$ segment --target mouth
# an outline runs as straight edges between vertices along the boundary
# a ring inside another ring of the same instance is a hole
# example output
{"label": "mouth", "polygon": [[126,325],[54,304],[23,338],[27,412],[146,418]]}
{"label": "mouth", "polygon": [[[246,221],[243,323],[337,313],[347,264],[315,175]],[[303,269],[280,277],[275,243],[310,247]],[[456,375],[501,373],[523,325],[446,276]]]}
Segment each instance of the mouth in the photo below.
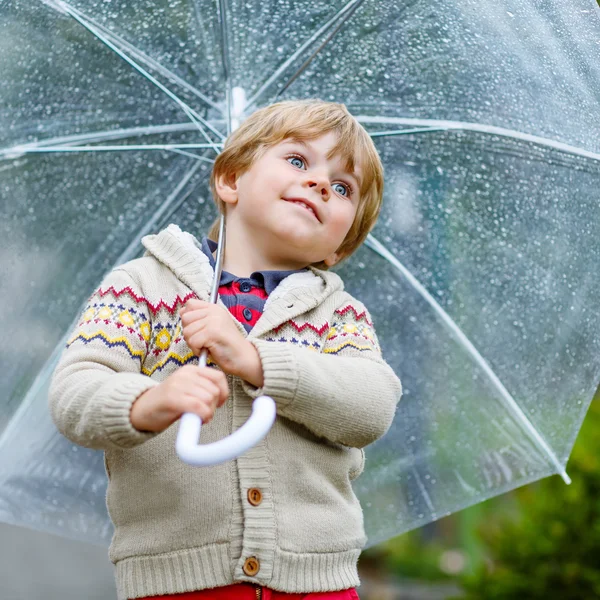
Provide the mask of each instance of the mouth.
{"label": "mouth", "polygon": [[313,203],[306,199],[302,198],[283,198],[284,201],[299,205],[301,207],[309,212],[321,223],[316,207]]}

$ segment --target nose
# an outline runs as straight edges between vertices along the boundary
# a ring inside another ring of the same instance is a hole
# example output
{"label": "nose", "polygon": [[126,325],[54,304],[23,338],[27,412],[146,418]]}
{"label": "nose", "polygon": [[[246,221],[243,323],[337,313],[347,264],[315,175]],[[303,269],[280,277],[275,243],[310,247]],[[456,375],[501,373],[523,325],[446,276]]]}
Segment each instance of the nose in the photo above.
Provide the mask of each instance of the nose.
{"label": "nose", "polygon": [[329,184],[326,177],[322,176],[318,177],[313,175],[308,181],[308,186],[311,188],[317,188],[317,191],[320,193],[323,200],[326,201],[328,200],[330,195],[329,188]]}

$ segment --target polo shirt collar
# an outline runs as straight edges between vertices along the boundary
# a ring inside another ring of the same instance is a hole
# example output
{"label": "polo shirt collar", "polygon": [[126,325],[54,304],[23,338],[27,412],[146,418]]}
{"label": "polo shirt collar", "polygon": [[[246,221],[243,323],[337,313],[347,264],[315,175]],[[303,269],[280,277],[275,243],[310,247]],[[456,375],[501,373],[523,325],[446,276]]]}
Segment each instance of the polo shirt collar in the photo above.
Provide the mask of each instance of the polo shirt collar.
{"label": "polo shirt collar", "polygon": [[[253,280],[254,284],[262,286],[268,295],[288,276],[297,273],[308,271],[308,267],[303,269],[283,271],[271,270],[253,272],[249,278],[240,278],[230,273],[223,270],[221,275],[221,279],[219,285],[226,285],[234,281],[241,279],[248,279]],[[217,250],[218,244],[204,236],[201,244],[202,250],[209,260],[213,271],[216,269],[216,262],[212,253]]]}

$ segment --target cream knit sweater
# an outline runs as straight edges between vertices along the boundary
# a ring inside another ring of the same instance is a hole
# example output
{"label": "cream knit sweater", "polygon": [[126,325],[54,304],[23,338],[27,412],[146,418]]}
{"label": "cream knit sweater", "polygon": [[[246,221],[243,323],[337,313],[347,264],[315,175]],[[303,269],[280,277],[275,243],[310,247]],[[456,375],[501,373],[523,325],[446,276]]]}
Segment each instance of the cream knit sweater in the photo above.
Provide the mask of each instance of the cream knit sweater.
{"label": "cream knit sweater", "polygon": [[268,394],[277,402],[277,420],[265,440],[236,460],[209,468],[191,467],[179,460],[175,452],[177,422],[160,434],[136,431],[129,420],[130,406],[145,390],[155,386],[183,364],[197,361],[182,337],[178,309],[191,297],[208,301],[213,273],[198,241],[172,224],[160,233],[144,237],[145,255],[113,269],[91,297],[53,375],[49,401],[54,422],[62,434],[81,446],[104,450],[108,477],[107,505],[115,530],[109,554],[115,565],[120,599],[184,592],[248,581],[280,591],[302,593],[339,590],[358,585],[357,561],[365,540],[361,508],[350,484],[363,470],[363,447],[381,437],[390,426],[401,391],[400,381],[382,358],[370,317],[365,307],[345,291],[339,275],[315,269],[288,276],[268,297],[262,316],[248,335],[240,322],[238,326],[259,351],[264,371],[264,386],[259,390],[236,377],[228,376],[231,397],[202,430],[202,443],[219,440],[241,426],[250,416],[253,397]]}

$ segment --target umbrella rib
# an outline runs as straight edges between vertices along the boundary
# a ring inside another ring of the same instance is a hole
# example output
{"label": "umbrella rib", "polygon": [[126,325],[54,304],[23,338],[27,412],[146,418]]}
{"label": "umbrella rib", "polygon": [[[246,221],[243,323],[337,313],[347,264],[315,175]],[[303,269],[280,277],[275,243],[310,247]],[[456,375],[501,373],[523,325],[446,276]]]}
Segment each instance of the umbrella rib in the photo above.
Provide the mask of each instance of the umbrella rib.
{"label": "umbrella rib", "polygon": [[399,130],[371,133],[372,137],[404,135],[412,133],[426,133],[438,131],[463,130],[509,138],[531,143],[537,145],[554,149],[564,153],[582,157],[600,162],[600,153],[589,151],[566,143],[505,128],[477,123],[424,119],[385,117],[356,116],[357,120],[362,123],[374,124],[378,123],[411,126],[421,126],[412,130]]}
{"label": "umbrella rib", "polygon": [[160,206],[160,209],[153,214],[151,219],[147,222],[117,259],[114,264],[116,266],[120,265],[134,257],[140,246],[142,238],[151,232],[155,224],[166,214],[173,214],[188,197],[191,191],[176,201],[181,191],[197,171],[201,163],[197,162],[187,171],[182,179],[177,186]]}
{"label": "umbrella rib", "polygon": [[195,159],[195,160],[208,162],[214,165],[214,159],[202,156],[189,152],[184,151],[177,148],[172,147],[167,149],[174,153],[178,154]]}
{"label": "umbrella rib", "polygon": [[[378,123],[402,125],[423,125],[410,129],[394,130],[369,133],[373,137],[396,136],[423,133],[428,133],[453,130],[458,131],[463,130],[515,139],[554,149],[569,154],[586,158],[600,162],[600,153],[596,153],[558,141],[523,133],[513,130],[469,122],[424,120],[407,118],[377,117],[358,116],[357,121],[364,123]],[[10,148],[0,149],[0,159],[11,158],[33,148],[59,145],[64,143],[71,145],[76,143],[92,141],[96,139],[100,141],[178,131],[189,131],[195,128],[187,123],[122,129],[49,139],[25,145],[18,145]],[[187,147],[205,148],[204,143]],[[174,144],[170,147],[185,147],[182,145]],[[217,142],[216,146],[223,146]]]}
{"label": "umbrella rib", "polygon": [[[128,50],[130,54],[142,63],[148,66],[199,98],[212,108],[221,112],[221,108],[214,102],[193,86],[140,50],[118,35],[108,29],[104,26],[88,16],[85,16],[86,20],[91,23],[109,39],[122,48]],[[222,137],[222,133],[214,129],[208,124],[207,125],[214,133]]]}
{"label": "umbrella rib", "polygon": [[[44,388],[59,360],[68,339],[67,333],[59,342],[50,356],[39,371],[23,400],[5,428],[0,435],[0,450],[4,450],[4,446],[11,441],[11,437],[17,430],[19,422],[25,415],[40,393],[46,395]],[[191,191],[176,202],[178,195],[198,170],[201,163],[197,162],[188,170],[175,188],[160,206],[159,210],[155,212],[115,261],[110,270],[134,258],[138,251],[142,237],[148,234],[159,220],[168,212],[173,213],[188,197]],[[98,262],[98,256],[105,250],[102,244],[99,249],[91,256],[81,270],[85,271]],[[69,333],[77,325],[79,314],[67,329]]]}
{"label": "umbrella rib", "polygon": [[[57,137],[26,144],[21,144],[6,148],[0,149],[0,160],[13,159],[23,154],[34,151],[39,148],[61,148],[66,146],[71,147],[85,143],[93,143],[97,141],[103,141],[123,139],[145,135],[154,135],[166,133],[195,130],[193,126],[187,123],[169,124],[157,126],[149,126],[119,129],[107,131],[91,132],[75,135]],[[167,144],[165,149],[178,148],[202,148],[213,147],[214,144]],[[140,145],[140,149],[149,149],[149,147]],[[219,142],[214,145],[221,147],[223,143]]]}
{"label": "umbrella rib", "polygon": [[[145,145],[124,145],[102,146],[54,146],[39,148],[17,147],[13,148],[9,157],[14,158],[22,154],[41,153],[67,153],[90,152],[140,151],[159,150],[169,151],[182,153],[184,148],[191,149],[196,149],[213,148],[212,144],[149,144]],[[214,163],[214,160],[196,155],[188,154],[189,156],[212,163]]]}
{"label": "umbrella rib", "polygon": [[330,34],[314,53],[308,58],[290,78],[281,90],[276,94],[275,98],[285,91],[294,80],[305,70],[308,65],[327,43],[331,40],[341,27],[354,13],[365,0],[351,0],[343,7],[327,22],[322,26],[291,55],[267,80],[254,94],[247,104],[248,107],[254,106],[265,92],[285,71],[297,58],[307,48],[326,31],[332,27],[340,19],[339,24]]}
{"label": "umbrella rib", "polygon": [[390,263],[426,301],[441,320],[443,324],[449,331],[451,335],[466,351],[487,376],[499,393],[509,411],[542,452],[546,455],[550,462],[566,483],[570,485],[571,481],[564,468],[552,450],[509,392],[479,352],[455,322],[426,289],[402,263],[370,233],[365,243],[368,247]]}
{"label": "umbrella rib", "polygon": [[444,127],[420,127],[422,128],[417,128],[398,130],[383,131],[371,132],[370,135],[372,138],[379,137],[394,136],[407,135],[419,133],[424,133],[440,131],[448,131],[448,128]]}
{"label": "umbrella rib", "polygon": [[[180,193],[199,169],[200,163],[196,162],[184,175],[181,180],[174,189],[161,204],[159,209],[153,213],[151,219],[147,221],[126,248],[113,263],[113,268],[122,264],[134,258],[141,244],[141,239],[152,231],[157,223],[166,215],[172,215],[188,197],[191,192],[191,190],[176,201]],[[104,245],[101,245],[97,251],[90,257],[84,266],[80,271],[86,271],[99,262],[98,258],[104,250]],[[196,156],[193,158],[200,158]]]}
{"label": "umbrella rib", "polygon": [[231,133],[232,125],[231,103],[232,101],[232,84],[230,74],[228,31],[227,28],[227,7],[226,0],[218,0],[219,18],[222,42],[221,47],[225,85],[226,107],[227,137]]}
{"label": "umbrella rib", "polygon": [[[46,0],[47,4],[54,6],[72,17],[131,66],[178,104],[192,122],[209,143],[214,143],[202,126],[202,124],[206,125],[209,129],[213,130],[212,126],[176,95],[162,84],[147,71],[128,56],[92,25],[88,22],[87,17],[61,0]],[[212,149],[218,154],[219,150],[215,147]],[[216,132],[222,139],[222,133]]]}
{"label": "umbrella rib", "polygon": [[432,517],[437,517],[436,513],[435,508],[429,495],[422,481],[416,468],[413,468],[412,471],[422,496],[426,503]]}

